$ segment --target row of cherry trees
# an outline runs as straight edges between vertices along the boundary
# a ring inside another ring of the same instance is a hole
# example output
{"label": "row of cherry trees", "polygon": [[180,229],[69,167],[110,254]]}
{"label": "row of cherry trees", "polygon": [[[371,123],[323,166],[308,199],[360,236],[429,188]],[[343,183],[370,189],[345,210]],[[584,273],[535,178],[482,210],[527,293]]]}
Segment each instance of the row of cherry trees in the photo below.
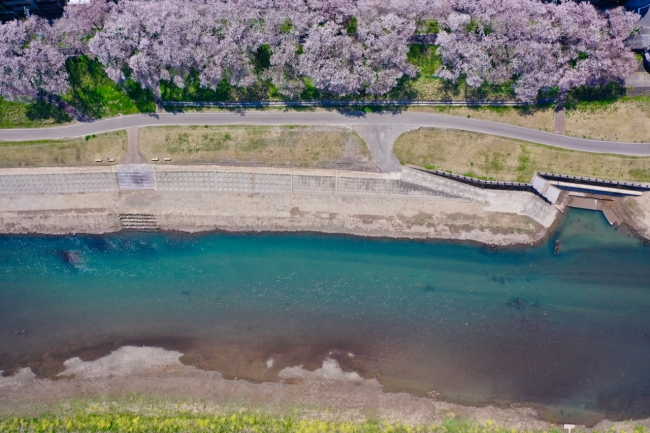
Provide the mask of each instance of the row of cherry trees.
{"label": "row of cherry trees", "polygon": [[[152,2],[92,0],[91,4],[69,6],[63,18],[50,23],[35,17],[0,25],[0,94],[9,99],[34,98],[44,94],[61,94],[67,91],[66,56],[76,49],[96,57],[105,67],[110,78],[120,83],[128,76],[152,91],[159,101],[161,81],[170,81],[182,88],[189,73],[197,73],[202,87],[214,88],[225,79],[232,86],[247,87],[262,79],[270,80],[284,96],[297,97],[305,87],[305,79],[324,92],[340,95],[369,94],[382,95],[394,88],[401,77],[415,77],[419,70],[407,61],[409,39],[424,21],[437,20],[440,30],[437,43],[443,64],[437,73],[441,78],[455,81],[464,78],[469,86],[477,87],[485,83],[512,83],[518,98],[524,101],[534,101],[540,89],[559,87],[563,92],[575,86],[603,84],[624,77],[635,67],[634,56],[622,43],[634,29],[639,16],[619,9],[600,12],[589,4],[566,0],[560,5],[533,0],[162,0]],[[259,65],[260,52],[269,54],[267,64]]]}
{"label": "row of cherry trees", "polygon": [[469,85],[475,87],[487,82],[498,84],[508,82],[514,78],[514,90],[520,100],[529,101],[534,100],[540,89],[557,87],[564,93],[574,87],[586,85],[593,86],[604,84],[623,78],[635,69],[636,63],[633,53],[625,47],[624,40],[631,34],[638,22],[638,15],[627,12],[620,8],[599,12],[590,4],[565,1],[559,4],[517,0],[452,0],[453,10],[445,19],[445,29],[440,32],[438,39],[443,65],[437,74],[444,79],[455,80],[464,75]]}

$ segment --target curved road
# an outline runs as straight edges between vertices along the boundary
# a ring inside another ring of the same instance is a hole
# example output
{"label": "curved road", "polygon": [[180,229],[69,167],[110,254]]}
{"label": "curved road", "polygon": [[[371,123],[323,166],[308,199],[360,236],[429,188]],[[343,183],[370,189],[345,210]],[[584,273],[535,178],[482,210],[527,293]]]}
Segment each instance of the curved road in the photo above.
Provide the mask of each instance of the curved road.
{"label": "curved road", "polygon": [[77,123],[68,126],[32,129],[0,129],[0,141],[24,141],[71,138],[137,127],[175,125],[332,125],[348,127],[358,132],[366,141],[378,164],[383,171],[401,171],[401,166],[392,152],[392,147],[396,138],[404,132],[422,127],[448,128],[495,135],[538,143],[562,148],[582,151],[637,156],[650,156],[650,143],[632,143],[601,141],[576,138],[509,125],[468,118],[426,113],[370,114],[331,112],[251,112],[227,113],[223,112],[201,113],[163,113],[125,116],[85,123]]}

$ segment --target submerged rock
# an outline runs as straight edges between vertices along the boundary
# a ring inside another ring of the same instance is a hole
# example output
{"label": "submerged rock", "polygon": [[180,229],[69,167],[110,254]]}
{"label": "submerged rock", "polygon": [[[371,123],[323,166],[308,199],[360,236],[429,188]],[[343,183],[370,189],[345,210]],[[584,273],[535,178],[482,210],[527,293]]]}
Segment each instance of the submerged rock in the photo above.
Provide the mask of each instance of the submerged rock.
{"label": "submerged rock", "polygon": [[519,310],[533,310],[539,308],[539,304],[537,300],[530,301],[526,299],[517,297],[514,297],[507,301],[507,306]]}
{"label": "submerged rock", "polygon": [[81,263],[81,256],[77,252],[66,250],[61,250],[57,251],[57,256],[61,257],[64,262],[71,265],[75,265]]}

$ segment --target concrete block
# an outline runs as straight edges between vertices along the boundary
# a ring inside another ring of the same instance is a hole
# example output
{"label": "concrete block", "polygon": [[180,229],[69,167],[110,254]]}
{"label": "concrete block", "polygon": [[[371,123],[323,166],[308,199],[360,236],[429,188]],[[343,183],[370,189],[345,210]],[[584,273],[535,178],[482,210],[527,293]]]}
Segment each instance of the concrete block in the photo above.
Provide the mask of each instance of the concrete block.
{"label": "concrete block", "polygon": [[104,173],[74,173],[19,175],[4,175],[0,176],[0,193],[17,194],[25,194],[34,193],[38,194],[47,193],[70,193],[103,192],[118,191],[117,180],[115,174],[110,172]]}
{"label": "concrete block", "polygon": [[253,173],[229,172],[216,172],[215,177],[216,191],[230,192],[253,193]]}
{"label": "concrete block", "polygon": [[334,195],[336,192],[336,178],[333,176],[321,176],[299,175],[293,175],[293,193],[296,194],[330,195]]}
{"label": "concrete block", "polygon": [[212,191],[216,190],[215,177],[215,173],[210,171],[176,171],[170,172],[164,171],[156,172],[156,177],[157,189],[161,191]]}
{"label": "concrete block", "polygon": [[255,173],[253,177],[253,191],[256,193],[262,193],[269,194],[267,193],[289,194],[292,192],[291,187],[291,174],[271,174]]}

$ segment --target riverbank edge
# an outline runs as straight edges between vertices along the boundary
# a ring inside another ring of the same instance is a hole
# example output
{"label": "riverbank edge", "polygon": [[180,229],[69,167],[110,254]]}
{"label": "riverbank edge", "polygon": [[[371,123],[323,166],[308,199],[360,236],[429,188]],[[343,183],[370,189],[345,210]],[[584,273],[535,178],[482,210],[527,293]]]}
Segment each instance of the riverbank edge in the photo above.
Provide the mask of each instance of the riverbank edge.
{"label": "riverbank edge", "polygon": [[[285,368],[279,371],[277,381],[257,383],[239,379],[226,379],[217,371],[200,370],[193,366],[181,363],[182,353],[155,347],[123,346],[107,354],[86,362],[77,357],[64,361],[65,369],[53,379],[39,378],[27,367],[10,376],[0,376],[0,423],[17,418],[26,419],[96,415],[124,415],[128,418],[171,418],[175,417],[198,418],[253,414],[264,417],[286,417],[352,426],[367,423],[427,428],[458,423],[490,431],[505,429],[531,432],[556,431],[560,421],[552,418],[560,409],[524,403],[491,403],[473,406],[444,401],[444,397],[433,391],[423,398],[404,392],[386,392],[376,379],[365,379],[357,373],[342,370],[337,361],[326,357],[321,368],[307,370],[301,366]],[[578,425],[577,431],[629,431],[630,427],[640,426],[643,433],[650,427],[650,419],[631,421],[608,421],[594,413],[589,413],[593,422],[590,426]]]}
{"label": "riverbank edge", "polygon": [[237,193],[140,191],[136,192],[71,194],[0,194],[0,234],[38,234],[55,235],[116,233],[123,231],[119,215],[130,214],[153,214],[160,232],[203,234],[214,232],[247,233],[303,233],[308,232],[390,239],[468,241],[496,247],[539,244],[545,241],[555,226],[548,229],[526,216],[486,209],[486,204],[454,199],[438,199],[375,197],[353,197],[279,194],[241,194]]}
{"label": "riverbank edge", "polygon": [[[0,170],[0,180],[5,182],[0,197],[0,233],[27,234],[98,234],[118,232],[125,228],[143,228],[140,220],[147,218],[153,222],[149,229],[193,233],[220,231],[239,233],[282,232],[313,232],[382,238],[422,240],[439,239],[476,242],[492,246],[533,245],[544,241],[559,215],[557,210],[532,193],[520,191],[487,191],[406,168],[401,173],[378,173],[323,169],[305,169],[270,167],[235,167],[208,165],[182,166],[153,166],[153,186],[146,190],[125,191],[118,188],[115,167],[57,168],[20,168]],[[74,183],[84,180],[86,192],[75,192]],[[125,224],[124,217],[134,219],[133,224]],[[219,190],[213,184],[219,175]],[[304,188],[310,181],[316,185]]]}

